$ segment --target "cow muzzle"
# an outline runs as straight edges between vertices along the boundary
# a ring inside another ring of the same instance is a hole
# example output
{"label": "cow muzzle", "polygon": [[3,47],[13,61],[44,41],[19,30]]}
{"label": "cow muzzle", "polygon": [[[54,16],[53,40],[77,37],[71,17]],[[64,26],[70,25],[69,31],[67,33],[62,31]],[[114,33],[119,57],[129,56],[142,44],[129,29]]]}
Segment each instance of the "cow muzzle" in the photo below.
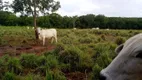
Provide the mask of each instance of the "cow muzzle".
{"label": "cow muzzle", "polygon": [[109,75],[104,72],[104,71],[103,69],[100,73],[100,80],[112,80]]}

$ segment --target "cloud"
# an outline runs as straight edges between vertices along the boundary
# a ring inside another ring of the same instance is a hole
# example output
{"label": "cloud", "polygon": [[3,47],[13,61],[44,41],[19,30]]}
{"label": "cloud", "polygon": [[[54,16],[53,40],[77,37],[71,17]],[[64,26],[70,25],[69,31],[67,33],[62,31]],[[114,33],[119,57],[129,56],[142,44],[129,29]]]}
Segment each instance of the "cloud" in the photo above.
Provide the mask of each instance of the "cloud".
{"label": "cloud", "polygon": [[103,14],[107,16],[116,16],[120,17],[118,16],[123,17],[135,17],[142,16],[142,10],[141,10],[142,8],[141,3],[142,5],[142,0],[60,0],[60,2],[62,7],[63,8],[59,9],[58,13],[60,13],[62,15],[68,15],[70,16],[77,15],[92,14],[90,13],[95,14]]}
{"label": "cloud", "polygon": [[[61,8],[56,12],[63,16],[67,15],[70,16],[78,15],[93,14],[97,15],[100,14],[104,14],[106,16],[115,16],[120,17],[118,16],[123,17],[141,17],[142,15],[142,8],[141,3],[142,5],[142,0],[57,0],[55,1],[60,1],[61,5]],[[5,0],[3,1],[8,1],[12,2],[14,0]]]}
{"label": "cloud", "polygon": [[94,11],[96,11],[94,10],[101,8],[95,4],[93,4],[91,0],[60,0],[61,5],[61,9],[60,7],[59,11],[56,12],[61,13],[63,13],[60,15],[67,15],[71,16],[76,15],[82,15],[88,13],[92,14],[90,13]]}

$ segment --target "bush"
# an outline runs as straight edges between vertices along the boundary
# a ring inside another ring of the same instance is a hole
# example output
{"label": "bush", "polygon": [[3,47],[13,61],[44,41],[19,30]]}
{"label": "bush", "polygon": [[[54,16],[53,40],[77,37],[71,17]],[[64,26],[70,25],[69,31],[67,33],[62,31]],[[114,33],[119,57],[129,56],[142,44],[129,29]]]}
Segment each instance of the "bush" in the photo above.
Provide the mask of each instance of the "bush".
{"label": "bush", "polygon": [[59,61],[65,63],[63,64],[68,64],[71,66],[67,69],[70,71],[74,71],[79,69],[78,68],[80,60],[80,55],[82,52],[80,49],[74,46],[69,46],[71,47],[65,48],[65,50],[60,53],[59,57]]}
{"label": "bush", "polygon": [[102,66],[101,68],[97,63],[96,65],[94,65],[93,69],[92,67],[93,73],[92,80],[99,80],[100,72],[102,70]]}
{"label": "bush", "polygon": [[52,70],[48,70],[47,69],[46,74],[45,80],[66,80],[66,78],[62,72],[58,70],[50,71]]}
{"label": "bush", "polygon": [[38,60],[36,59],[38,59],[37,55],[33,54],[22,54],[20,59],[21,63],[21,65],[25,68],[29,68],[33,69],[37,67],[38,65]]}
{"label": "bush", "polygon": [[106,40],[104,33],[103,35],[102,33],[101,38],[104,40]]}
{"label": "bush", "polygon": [[84,53],[80,55],[80,60],[79,67],[79,71],[84,72],[86,71],[84,70],[91,70],[92,66],[93,68],[94,63],[92,58],[91,55],[88,54],[88,53]]}
{"label": "bush", "polygon": [[3,78],[3,80],[15,80],[16,79],[15,74],[10,72],[6,72]]}
{"label": "bush", "polygon": [[47,54],[43,56],[40,56],[38,59],[38,64],[39,62],[37,71],[43,73],[41,74],[46,74],[46,70],[48,70],[52,69],[50,70],[55,69],[60,69],[59,63],[57,57],[51,54],[48,54],[49,52],[43,54]]}
{"label": "bush", "polygon": [[61,42],[64,44],[72,44],[72,40],[65,36],[61,39]]}
{"label": "bush", "polygon": [[125,39],[119,36],[115,39],[115,43],[118,45],[119,45],[125,42]]}
{"label": "bush", "polygon": [[19,59],[14,57],[12,57],[8,60],[7,67],[8,65],[8,70],[12,72],[17,74],[21,72],[22,70],[22,65],[20,63]]}
{"label": "bush", "polygon": [[46,66],[50,67],[48,68],[50,69],[59,68],[59,63],[56,57],[57,56],[52,55],[48,55],[47,57],[46,55],[46,59],[47,63],[46,61]]}
{"label": "bush", "polygon": [[82,37],[84,38],[80,38],[79,41],[81,43],[92,43],[94,41],[89,37]]}

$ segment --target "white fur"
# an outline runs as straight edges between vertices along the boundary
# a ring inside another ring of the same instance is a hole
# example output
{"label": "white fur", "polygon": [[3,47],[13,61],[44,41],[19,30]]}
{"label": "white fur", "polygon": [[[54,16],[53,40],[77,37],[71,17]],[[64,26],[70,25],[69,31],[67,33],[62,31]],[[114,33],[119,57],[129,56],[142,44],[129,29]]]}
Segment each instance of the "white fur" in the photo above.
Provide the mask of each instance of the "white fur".
{"label": "white fur", "polygon": [[110,30],[108,28],[105,30]]}
{"label": "white fur", "polygon": [[[117,56],[114,59],[106,68],[101,71],[102,80],[142,80],[142,56],[141,58],[142,52],[142,33],[138,34],[130,38],[123,44],[122,44],[115,49],[115,52],[117,52]],[[138,58],[137,56],[138,54]]]}
{"label": "white fur", "polygon": [[93,30],[96,29],[94,30],[99,30],[99,27],[95,27],[97,28],[92,28]]}
{"label": "white fur", "polygon": [[57,33],[56,29],[43,29],[37,28],[38,33],[39,35],[39,39],[43,41],[43,46],[45,45],[45,41],[46,37],[47,39],[51,39],[51,42],[52,44],[54,39],[57,43]]}
{"label": "white fur", "polygon": [[73,28],[75,30],[78,28]]}
{"label": "white fur", "polygon": [[26,28],[29,29],[29,27]]}

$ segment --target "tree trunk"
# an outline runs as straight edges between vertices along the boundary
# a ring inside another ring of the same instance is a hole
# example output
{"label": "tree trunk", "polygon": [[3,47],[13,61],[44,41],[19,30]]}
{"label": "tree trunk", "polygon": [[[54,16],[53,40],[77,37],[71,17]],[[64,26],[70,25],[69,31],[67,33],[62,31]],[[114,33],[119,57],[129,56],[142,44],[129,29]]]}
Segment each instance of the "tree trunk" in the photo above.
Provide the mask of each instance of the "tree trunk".
{"label": "tree trunk", "polygon": [[36,14],[37,16],[36,11],[36,5],[34,1],[34,24],[35,34],[37,41],[39,39],[37,30],[36,21]]}

